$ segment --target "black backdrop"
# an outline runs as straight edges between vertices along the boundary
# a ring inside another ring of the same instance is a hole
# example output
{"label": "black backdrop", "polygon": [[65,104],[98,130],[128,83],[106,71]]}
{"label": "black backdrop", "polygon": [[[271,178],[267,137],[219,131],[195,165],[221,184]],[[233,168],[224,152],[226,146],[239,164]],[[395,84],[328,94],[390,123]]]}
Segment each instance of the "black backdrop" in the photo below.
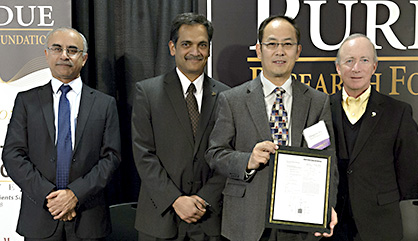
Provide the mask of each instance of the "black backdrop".
{"label": "black backdrop", "polygon": [[[263,1],[247,0],[220,1],[206,0],[115,0],[111,1],[93,0],[72,0],[72,26],[82,32],[89,41],[89,59],[82,71],[82,79],[90,86],[115,97],[118,103],[122,141],[122,164],[108,188],[111,204],[136,201],[140,186],[140,182],[133,160],[131,146],[130,123],[134,84],[135,82],[167,72],[175,66],[174,58],[169,55],[168,43],[171,21],[178,13],[187,12],[211,13],[214,17],[213,59],[214,77],[232,86],[251,78],[253,67],[261,67],[259,61],[250,60],[256,52],[248,49],[256,40],[258,3]],[[418,75],[415,58],[417,50],[416,46],[405,51],[389,45],[386,37],[377,29],[376,42],[384,47],[378,51],[379,58],[383,56],[387,60],[380,61],[377,74],[381,79],[381,92],[410,103],[414,109],[416,121],[417,107],[416,103],[418,83],[415,79]],[[300,8],[296,19],[303,33],[302,40],[303,49],[301,57],[335,57],[336,51],[324,51],[316,47],[309,36],[312,14],[320,14],[322,29],[330,30],[321,35],[325,42],[337,43],[342,36],[342,30],[346,24],[343,15],[336,17],[336,10],[344,12],[344,5],[330,1],[325,4],[323,11],[313,12],[308,3],[300,0]],[[294,67],[296,74],[309,76],[310,86],[315,88],[321,78],[332,95],[334,88],[335,67],[333,61],[317,62],[306,60]],[[417,21],[412,2],[391,0],[387,2],[395,3],[403,13],[391,28],[407,47],[417,41]],[[353,8],[355,17],[350,21],[352,25],[351,32],[365,32],[366,22],[367,4],[360,1]],[[291,0],[270,1],[268,9],[271,14],[283,14]],[[385,4],[379,4],[376,24],[383,24],[394,9],[389,10]],[[396,60],[397,56],[411,58],[415,60]],[[236,31],[236,27],[244,24],[245,28]],[[227,71],[232,68],[239,71]]]}
{"label": "black backdrop", "polygon": [[168,44],[170,32],[171,21],[180,12],[198,12],[198,0],[114,0],[110,1],[94,0],[87,1],[83,0],[72,0],[72,26],[86,36],[89,46],[87,63],[81,74],[83,81],[90,86],[115,97],[118,105],[122,143],[122,164],[108,187],[108,192],[111,204],[136,201],[140,187],[140,182],[132,156],[130,121],[135,82],[162,74],[175,67],[174,59],[169,53]]}

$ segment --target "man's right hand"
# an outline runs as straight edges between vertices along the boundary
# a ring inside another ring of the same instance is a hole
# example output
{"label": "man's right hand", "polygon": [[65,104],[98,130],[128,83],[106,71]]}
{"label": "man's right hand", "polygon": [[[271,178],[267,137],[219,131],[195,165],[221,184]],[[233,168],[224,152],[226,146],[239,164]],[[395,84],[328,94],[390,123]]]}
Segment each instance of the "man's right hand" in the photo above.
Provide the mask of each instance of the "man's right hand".
{"label": "man's right hand", "polygon": [[206,210],[206,208],[204,200],[199,197],[200,196],[194,195],[192,196],[181,196],[176,199],[172,205],[177,215],[183,220],[188,223],[192,223],[196,222],[205,214]]}
{"label": "man's right hand", "polygon": [[60,220],[61,221],[71,221],[72,219],[76,217],[76,212],[74,209],[70,211],[65,214]]}
{"label": "man's right hand", "polygon": [[[46,197],[47,201],[47,206],[48,210],[54,218],[56,220],[64,220],[62,219],[71,220],[72,216],[76,214],[74,210],[78,201],[78,200],[74,193],[69,189],[61,189],[63,190],[59,190],[52,192]],[[66,215],[70,212],[70,216]],[[65,218],[63,217],[66,216]]]}
{"label": "man's right hand", "polygon": [[254,147],[247,165],[247,171],[254,170],[259,168],[261,164],[266,165],[270,158],[270,154],[273,154],[278,148],[279,147],[272,142],[270,141],[264,141],[257,143]]}

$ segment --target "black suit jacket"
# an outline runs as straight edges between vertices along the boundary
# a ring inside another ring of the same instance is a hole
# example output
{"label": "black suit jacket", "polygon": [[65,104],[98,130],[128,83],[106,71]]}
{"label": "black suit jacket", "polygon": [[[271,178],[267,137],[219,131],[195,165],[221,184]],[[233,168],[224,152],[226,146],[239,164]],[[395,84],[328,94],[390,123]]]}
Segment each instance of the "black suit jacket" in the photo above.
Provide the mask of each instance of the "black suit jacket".
{"label": "black suit jacket", "polygon": [[[45,197],[56,187],[56,157],[55,132],[52,88],[50,83],[43,86],[19,93],[16,98],[12,117],[9,124],[2,156],[3,161],[9,176],[22,190],[21,208],[18,222],[17,231],[22,236],[33,238],[46,238],[54,233],[58,223],[47,210]],[[83,84],[75,136],[75,143],[70,171],[68,188],[72,190],[78,199],[77,214],[74,223],[77,236],[81,238],[98,238],[103,237],[111,232],[108,207],[105,200],[104,189],[120,162],[120,142],[118,117],[115,99],[97,91]]]}
{"label": "black suit jacket", "polygon": [[379,93],[372,88],[370,99],[363,117],[360,130],[351,157],[348,156],[343,126],[343,119],[344,111],[341,104],[342,96],[341,91],[331,97],[331,105],[337,152],[339,162],[349,159],[347,170],[340,170],[340,177],[348,182],[347,186],[343,185],[344,180],[340,180],[339,192],[336,210],[341,219],[342,210],[347,207],[345,193],[349,193],[354,219],[362,240],[384,240],[393,241],[402,239],[402,224],[399,203],[400,199],[415,197],[417,192],[418,178],[418,156],[416,150],[418,146],[418,128],[412,117],[412,110],[410,105]]}
{"label": "black suit jacket", "polygon": [[203,96],[200,116],[195,143],[193,139],[193,134],[184,96],[179,78],[175,70],[166,74],[136,83],[136,95],[133,106],[132,121],[133,153],[138,172],[141,179],[141,188],[139,196],[136,220],[136,229],[149,235],[160,238],[172,238],[177,234],[178,222],[176,222],[176,214],[171,205],[179,196],[196,194],[208,202],[212,207],[199,222],[207,235],[220,235],[220,216],[221,194],[224,185],[225,179],[211,170],[204,158],[204,154],[207,148],[209,135],[214,125],[216,113],[216,104],[219,92],[228,89],[226,85],[212,79],[205,75],[203,86]]}

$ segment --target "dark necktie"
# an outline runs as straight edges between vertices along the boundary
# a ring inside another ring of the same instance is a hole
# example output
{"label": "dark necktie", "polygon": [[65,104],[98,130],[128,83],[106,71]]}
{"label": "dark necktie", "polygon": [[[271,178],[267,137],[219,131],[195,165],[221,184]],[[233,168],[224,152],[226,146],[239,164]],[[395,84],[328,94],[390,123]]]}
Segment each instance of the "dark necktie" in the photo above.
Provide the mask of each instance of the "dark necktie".
{"label": "dark necktie", "polygon": [[199,120],[199,114],[197,101],[194,95],[194,93],[196,90],[195,86],[192,82],[187,89],[186,103],[188,110],[193,132],[193,136],[195,137],[196,135],[197,127]]}
{"label": "dark necktie", "polygon": [[276,98],[274,103],[272,107],[272,111],[269,122],[270,124],[271,131],[273,142],[277,145],[288,145],[288,117],[287,112],[284,107],[282,95],[285,91],[278,88],[277,87],[274,91],[275,95],[276,93]]}
{"label": "dark necktie", "polygon": [[59,101],[58,120],[58,127],[57,150],[57,172],[56,177],[57,189],[64,189],[67,187],[71,163],[72,151],[71,131],[70,118],[70,105],[66,95],[72,88],[69,86],[62,85],[60,88],[61,92],[61,96]]}

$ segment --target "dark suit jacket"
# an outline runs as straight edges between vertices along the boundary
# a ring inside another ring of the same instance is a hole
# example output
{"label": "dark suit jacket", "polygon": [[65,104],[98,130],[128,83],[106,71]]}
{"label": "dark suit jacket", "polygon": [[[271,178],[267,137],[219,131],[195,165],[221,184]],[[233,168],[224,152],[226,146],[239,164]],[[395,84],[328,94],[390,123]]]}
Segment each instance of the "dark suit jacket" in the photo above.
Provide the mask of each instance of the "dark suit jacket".
{"label": "dark suit jacket", "polygon": [[347,198],[342,195],[348,191],[351,202],[353,215],[362,240],[384,240],[393,241],[402,239],[402,226],[399,202],[402,199],[416,196],[418,181],[418,157],[417,153],[418,143],[418,132],[417,125],[413,120],[411,106],[379,93],[372,88],[371,95],[362,121],[360,130],[351,157],[348,156],[345,138],[343,130],[343,119],[344,111],[341,104],[342,96],[341,91],[331,97],[331,104],[336,140],[337,156],[340,161],[349,159],[348,170],[340,171],[340,177],[348,180],[348,187],[340,184],[338,197],[337,212],[340,215],[345,207]]}
{"label": "dark suit jacket", "polygon": [[[8,129],[2,156],[3,161],[9,176],[22,190],[22,199],[17,231],[21,235],[32,238],[44,238],[53,234],[58,224],[47,210],[45,197],[56,187],[56,157],[55,134],[52,88],[50,83],[43,86],[19,93],[16,98],[12,116]],[[72,190],[79,200],[76,217],[74,222],[76,235],[81,238],[98,238],[103,237],[111,232],[108,208],[103,191],[120,161],[120,148],[119,125],[116,104],[114,99],[83,84],[75,136],[75,146],[73,152],[68,188]]]}
{"label": "dark suit jacket", "polygon": [[160,238],[173,238],[177,233],[176,213],[171,205],[179,196],[196,194],[212,205],[203,218],[200,225],[208,235],[220,235],[220,214],[221,194],[225,181],[223,177],[214,173],[209,167],[204,158],[204,154],[207,148],[208,138],[215,122],[216,104],[219,92],[228,89],[226,85],[212,79],[205,75],[203,86],[203,97],[199,123],[195,143],[193,139],[192,129],[184,96],[179,78],[175,70],[166,74],[150,79],[141,81],[136,84],[136,95],[133,106],[132,123],[133,151],[135,161],[141,181],[141,186],[138,203],[136,222],[136,229],[149,235]]}
{"label": "dark suit jacket", "polygon": [[[269,165],[258,169],[250,179],[245,180],[245,170],[252,151],[256,143],[266,140],[271,140],[271,134],[267,116],[261,80],[257,78],[242,85],[221,93],[219,103],[219,114],[211,136],[207,156],[208,161],[213,168],[219,171],[228,178],[224,191],[224,204],[222,222],[222,235],[233,241],[250,241],[259,240],[265,228],[265,218],[269,176]],[[291,140],[292,146],[307,147],[302,135],[303,129],[315,124],[320,120],[324,120],[330,135],[332,146],[328,148],[333,149],[333,134],[329,99],[327,95],[297,81],[293,79],[292,84],[293,97],[291,123]],[[335,207],[338,178],[337,165],[332,163],[331,172],[332,178],[331,185],[330,205]],[[308,234],[307,239],[314,238],[313,234]]]}

